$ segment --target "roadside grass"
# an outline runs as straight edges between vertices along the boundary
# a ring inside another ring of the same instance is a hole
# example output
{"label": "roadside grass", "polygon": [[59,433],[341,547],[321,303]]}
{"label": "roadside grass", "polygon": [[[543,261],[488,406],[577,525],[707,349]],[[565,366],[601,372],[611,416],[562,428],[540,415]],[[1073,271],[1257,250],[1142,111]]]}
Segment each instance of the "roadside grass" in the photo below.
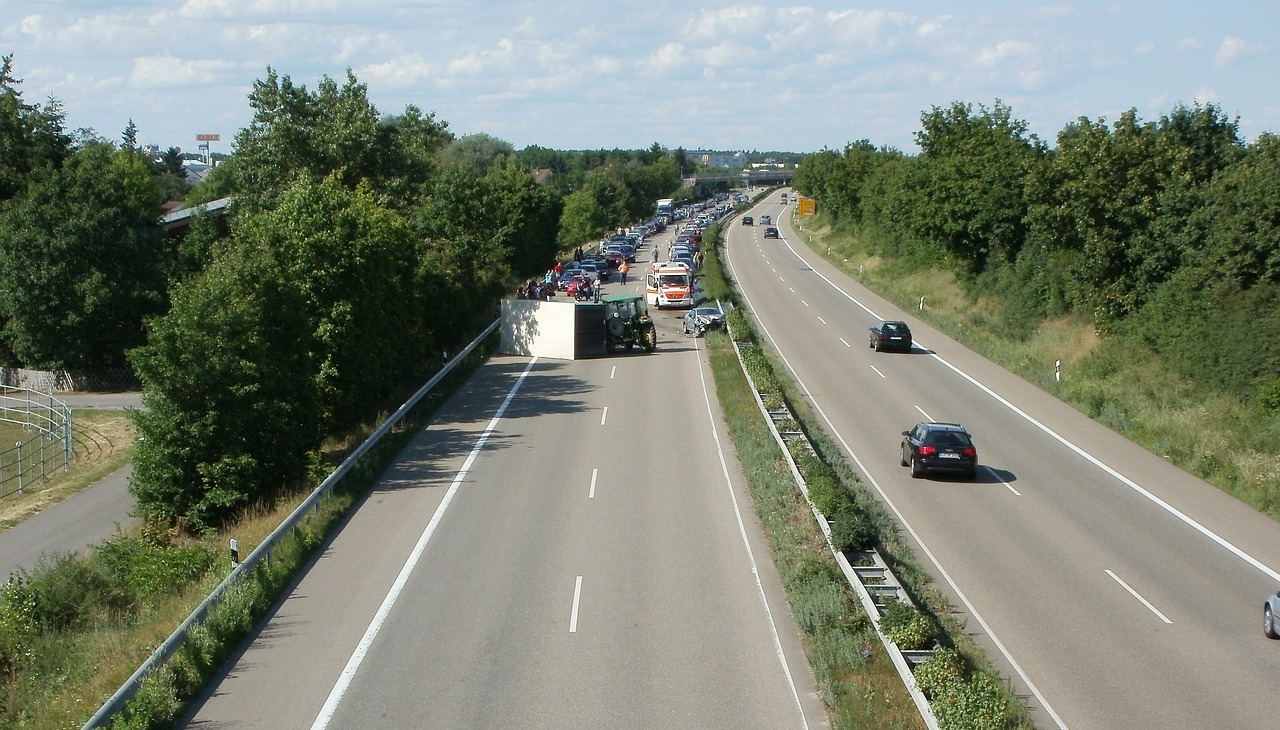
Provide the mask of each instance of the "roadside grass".
{"label": "roadside grass", "polygon": [[770,543],[772,557],[782,577],[793,615],[804,634],[805,646],[822,695],[832,717],[833,729],[925,727],[890,659],[883,650],[872,625],[829,552],[821,532],[759,410],[742,372],[730,340],[724,333],[709,333],[706,339],[719,400],[759,518]]}
{"label": "roadside grass", "polygon": [[[914,261],[884,258],[848,231],[834,230],[820,215],[813,219],[794,219],[811,248],[864,285],[990,359],[1154,453],[1276,519],[1280,519],[1280,419],[1259,404],[1208,391],[1164,368],[1157,354],[1123,337],[1098,338],[1090,322],[1066,316],[1035,324],[1029,329],[1011,327],[1002,312],[1003,303],[991,297],[972,300],[950,272]],[[1062,361],[1061,380],[1055,378],[1055,361]],[[923,311],[918,307],[921,296],[926,297]]]}

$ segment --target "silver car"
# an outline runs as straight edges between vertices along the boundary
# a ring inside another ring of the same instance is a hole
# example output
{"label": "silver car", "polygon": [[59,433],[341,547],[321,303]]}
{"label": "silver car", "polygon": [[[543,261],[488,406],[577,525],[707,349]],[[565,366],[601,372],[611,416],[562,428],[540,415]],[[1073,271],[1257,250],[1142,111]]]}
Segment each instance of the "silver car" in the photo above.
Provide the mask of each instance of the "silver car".
{"label": "silver car", "polygon": [[1280,613],[1280,590],[1276,594],[1268,596],[1264,604],[1263,621],[1263,632],[1266,637],[1272,639],[1280,639],[1280,626],[1277,626],[1276,619],[1277,613]]}
{"label": "silver car", "polygon": [[703,334],[707,331],[723,329],[725,325],[725,316],[722,310],[715,307],[706,306],[692,308],[683,318],[683,330],[685,334],[695,336]]}

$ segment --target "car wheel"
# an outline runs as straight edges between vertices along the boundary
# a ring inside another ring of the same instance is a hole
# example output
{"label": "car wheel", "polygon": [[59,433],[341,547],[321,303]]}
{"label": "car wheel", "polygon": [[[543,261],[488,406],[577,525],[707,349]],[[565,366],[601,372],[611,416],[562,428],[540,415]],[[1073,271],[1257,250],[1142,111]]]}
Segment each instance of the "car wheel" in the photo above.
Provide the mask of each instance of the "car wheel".
{"label": "car wheel", "polygon": [[900,452],[900,466],[905,467],[909,465],[908,459],[906,455],[905,445]]}
{"label": "car wheel", "polygon": [[875,344],[874,338],[869,338],[868,345],[869,348],[874,348]]}
{"label": "car wheel", "polygon": [[1277,633],[1273,612],[1269,604],[1264,607],[1264,617],[1263,626],[1264,634],[1267,638],[1274,639],[1280,638],[1280,633]]}
{"label": "car wheel", "polygon": [[912,478],[920,478],[923,474],[923,470],[913,454],[910,460],[910,473]]}

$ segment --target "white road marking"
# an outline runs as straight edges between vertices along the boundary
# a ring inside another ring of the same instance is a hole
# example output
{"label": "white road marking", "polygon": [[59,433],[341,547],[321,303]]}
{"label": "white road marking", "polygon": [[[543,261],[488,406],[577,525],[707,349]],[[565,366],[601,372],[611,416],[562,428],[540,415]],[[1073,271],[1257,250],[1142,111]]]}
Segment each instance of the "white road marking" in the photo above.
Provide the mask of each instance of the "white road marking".
{"label": "white road marking", "polygon": [[697,362],[711,434],[716,445],[716,450],[720,463],[725,487],[729,494],[737,523],[740,537],[746,553],[757,590],[757,596],[766,615],[776,656],[790,688],[795,706],[800,715],[801,727],[808,730],[809,726],[792,673],[790,669],[764,588],[760,578],[759,570],[750,544],[737,495],[734,491],[725,453],[716,426],[715,414],[718,405],[713,407],[707,381],[707,375],[700,356]]}
{"label": "white road marking", "polygon": [[430,540],[478,455],[497,426],[525,379],[538,360],[535,356],[520,375],[473,447],[425,528],[360,641],[353,652],[312,726],[312,730],[324,730],[331,721],[342,698],[367,654]]}
{"label": "white road marking", "polygon": [[931,416],[920,407],[919,405],[914,406],[917,411],[923,415],[926,420],[932,422],[933,420]]}
{"label": "white road marking", "polygon": [[597,477],[598,469],[594,468],[593,467],[588,497],[590,499],[594,497],[595,490],[597,481]]}
{"label": "white road marking", "polygon": [[820,316],[819,315],[818,319],[823,325],[827,324],[826,320]]}
{"label": "white road marking", "polygon": [[1112,571],[1108,569],[1105,571],[1108,575],[1159,618],[1166,624],[1174,623],[1136,591],[1120,578]]}
{"label": "white road marking", "polygon": [[807,309],[810,305],[805,300],[801,300],[801,302]]}
{"label": "white road marking", "polygon": [[[939,574],[948,585],[1014,671],[1022,680],[1043,709],[1060,729],[1066,730],[1067,726],[1035,684],[1029,677],[938,559],[850,446],[836,427],[780,349],[767,327],[757,319],[757,324],[779,354],[781,359],[817,412],[885,504],[920,547],[925,556],[937,569]],[[874,312],[841,289],[819,272],[812,271],[852,302],[877,318]],[[755,309],[745,292],[741,292],[746,306]],[[727,250],[729,269],[733,271],[731,252]],[[803,261],[802,257],[788,244],[788,248]]]}
{"label": "white road marking", "polygon": [[[1280,581],[1280,572],[1270,567],[1187,515],[1042,423],[936,353],[932,351],[929,356],[974,385],[998,402],[1061,444],[1144,497],[1207,538],[1235,555],[1273,580]],[[811,271],[848,300],[875,318],[882,319],[872,310],[815,269],[810,266]],[[801,261],[807,263],[794,248],[788,245],[788,249]],[[795,372],[784,356],[782,358],[794,376]],[[765,331],[777,351],[777,346],[772,337]],[[743,294],[748,306],[753,306]],[[806,388],[806,395],[812,398]]]}
{"label": "white road marking", "polygon": [[574,593],[572,603],[571,616],[569,626],[569,633],[576,633],[577,629],[578,618],[581,594],[582,582],[582,576],[577,576],[576,579]]}
{"label": "white road marking", "polygon": [[616,373],[616,365],[614,365],[611,369],[609,377],[609,379],[614,379],[614,377]]}
{"label": "white road marking", "polygon": [[1021,493],[1005,480],[1001,479],[994,469],[987,467],[982,467],[993,476],[1003,485],[1016,496],[1022,496]]}
{"label": "white road marking", "polygon": [[886,375],[873,365],[868,366],[878,375],[883,379],[887,379]]}
{"label": "white road marking", "polygon": [[603,408],[600,423],[601,426],[605,425],[606,420],[607,416],[608,407],[607,406]]}
{"label": "white road marking", "polygon": [[838,340],[848,348],[849,348],[853,347],[842,337],[838,337]]}

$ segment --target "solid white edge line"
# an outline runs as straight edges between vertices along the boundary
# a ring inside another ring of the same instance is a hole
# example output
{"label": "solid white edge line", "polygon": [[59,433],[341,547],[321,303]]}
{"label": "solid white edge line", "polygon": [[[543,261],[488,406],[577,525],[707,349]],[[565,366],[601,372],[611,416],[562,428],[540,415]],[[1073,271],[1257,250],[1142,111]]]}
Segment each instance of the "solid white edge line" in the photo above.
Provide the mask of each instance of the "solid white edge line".
{"label": "solid white edge line", "polygon": [[534,356],[520,375],[480,436],[440,502],[360,641],[356,647],[315,720],[311,726],[312,730],[324,730],[332,719],[344,695],[407,582],[452,500],[477,457],[517,393],[525,378],[538,360]]}
{"label": "solid white edge line", "polygon": [[575,587],[572,602],[571,615],[569,627],[569,633],[576,633],[577,629],[582,583],[582,575],[576,576]]}
{"label": "solid white edge line", "polygon": [[[757,323],[814,408],[872,486],[886,506],[893,512],[898,521],[916,542],[944,580],[1025,684],[1044,710],[1062,730],[1067,730],[1067,726],[973,605],[887,494],[842,436],[780,349],[768,329],[756,318]],[[824,281],[875,317],[873,312],[814,270]],[[731,249],[726,246],[726,256],[730,271],[739,282],[732,263]],[[748,296],[740,289],[741,294],[749,309],[755,311]],[[796,253],[797,259],[804,260]]]}
{"label": "solid white edge line", "polygon": [[1174,623],[1169,619],[1152,604],[1113,572],[1109,568],[1104,571],[1114,580],[1166,624]]}
{"label": "solid white edge line", "polygon": [[[697,364],[711,434],[715,443],[725,486],[730,498],[742,543],[746,551],[757,592],[757,596],[766,615],[775,653],[792,694],[795,707],[799,714],[802,728],[808,729],[809,725],[781,640],[763,585],[756,560],[749,539],[736,493],[733,489],[730,472],[722,444],[716,427],[715,418],[702,357],[698,355]],[[700,352],[701,348],[694,339],[695,352]]]}
{"label": "solid white edge line", "polygon": [[[1111,476],[1154,503],[1201,534],[1276,581],[1280,581],[1280,573],[1231,543],[1203,525],[1065,438],[934,352],[929,352],[930,356],[968,381],[1037,428]],[[875,312],[842,289],[834,282],[810,266],[810,271],[847,299],[877,319],[881,319]],[[803,262],[808,263],[789,243],[788,248],[796,258]]]}

